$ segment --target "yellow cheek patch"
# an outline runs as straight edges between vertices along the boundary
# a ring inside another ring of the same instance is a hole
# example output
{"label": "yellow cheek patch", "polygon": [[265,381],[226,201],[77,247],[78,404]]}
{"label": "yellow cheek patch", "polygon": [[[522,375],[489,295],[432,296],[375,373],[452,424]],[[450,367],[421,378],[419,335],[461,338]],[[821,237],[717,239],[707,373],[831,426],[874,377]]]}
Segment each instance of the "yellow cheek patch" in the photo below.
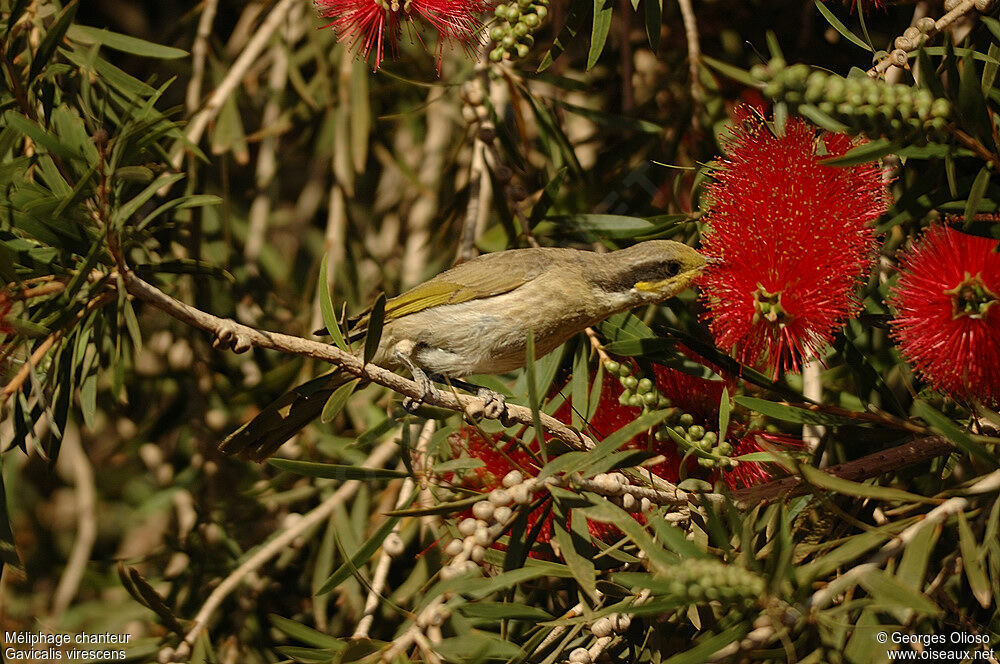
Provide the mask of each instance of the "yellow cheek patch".
{"label": "yellow cheek patch", "polygon": [[672,282],[674,278],[670,278],[655,282],[639,282],[635,284],[635,289],[646,292],[657,292],[662,290]]}

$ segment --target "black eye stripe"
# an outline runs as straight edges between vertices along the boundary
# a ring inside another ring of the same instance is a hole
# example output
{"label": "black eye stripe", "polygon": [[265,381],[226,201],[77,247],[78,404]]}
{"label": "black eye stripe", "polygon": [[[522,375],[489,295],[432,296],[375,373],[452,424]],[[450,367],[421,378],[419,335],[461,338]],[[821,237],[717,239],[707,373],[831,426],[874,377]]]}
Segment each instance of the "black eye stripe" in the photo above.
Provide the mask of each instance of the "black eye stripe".
{"label": "black eye stripe", "polygon": [[636,265],[625,271],[605,278],[595,278],[593,283],[608,292],[619,292],[626,291],[634,287],[639,282],[657,282],[677,275],[681,270],[682,264],[677,261],[654,261]]}

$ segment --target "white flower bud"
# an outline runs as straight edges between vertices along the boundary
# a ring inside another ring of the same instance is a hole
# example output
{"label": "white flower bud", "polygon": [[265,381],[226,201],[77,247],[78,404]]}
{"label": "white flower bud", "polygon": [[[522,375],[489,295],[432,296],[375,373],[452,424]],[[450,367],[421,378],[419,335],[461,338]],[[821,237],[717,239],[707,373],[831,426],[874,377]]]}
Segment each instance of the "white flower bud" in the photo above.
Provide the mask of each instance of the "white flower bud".
{"label": "white flower bud", "polygon": [[485,556],[486,552],[486,548],[476,545],[472,550],[470,554],[470,560],[476,563],[481,563]]}
{"label": "white flower bud", "polygon": [[637,501],[633,495],[629,493],[622,494],[622,507],[627,511],[633,511],[635,507]]}
{"label": "white flower bud", "polygon": [[476,519],[472,518],[467,518],[458,524],[458,529],[461,534],[465,536],[471,535],[476,531],[478,524]]}
{"label": "white flower bud", "polygon": [[453,539],[448,544],[445,549],[445,554],[451,557],[454,557],[458,555],[462,552],[463,548],[463,544],[461,540],[457,539]]}
{"label": "white flower bud", "polygon": [[504,507],[511,504],[512,500],[511,493],[504,489],[496,489],[489,494],[488,498],[489,502],[498,507]]}
{"label": "white flower bud", "polygon": [[489,534],[487,527],[483,526],[477,528],[473,536],[476,544],[480,546],[487,546],[492,543],[492,539]]}
{"label": "white flower bud", "polygon": [[517,470],[512,470],[503,477],[502,484],[505,488],[510,488],[523,482],[523,474]]}
{"label": "white flower bud", "polygon": [[486,500],[475,503],[473,506],[472,511],[473,515],[478,519],[488,522],[492,520],[494,516],[494,507],[492,503]]}
{"label": "white flower bud", "polygon": [[384,552],[391,557],[398,557],[404,552],[405,548],[403,540],[397,533],[394,532],[389,534],[383,542],[382,547]]}
{"label": "white flower bud", "polygon": [[512,517],[513,513],[512,509],[506,506],[496,507],[493,515],[496,523],[501,524],[505,524]]}
{"label": "white flower bud", "polygon": [[595,621],[591,627],[591,632],[595,637],[602,638],[611,635],[613,631],[613,626],[611,620],[606,617]]}
{"label": "white flower bud", "polygon": [[570,653],[569,660],[572,664],[591,664],[593,660],[588,650],[584,648],[577,648]]}
{"label": "white flower bud", "polygon": [[519,505],[528,505],[532,500],[532,493],[529,486],[525,483],[522,483],[515,486],[511,489],[511,494],[513,501]]}

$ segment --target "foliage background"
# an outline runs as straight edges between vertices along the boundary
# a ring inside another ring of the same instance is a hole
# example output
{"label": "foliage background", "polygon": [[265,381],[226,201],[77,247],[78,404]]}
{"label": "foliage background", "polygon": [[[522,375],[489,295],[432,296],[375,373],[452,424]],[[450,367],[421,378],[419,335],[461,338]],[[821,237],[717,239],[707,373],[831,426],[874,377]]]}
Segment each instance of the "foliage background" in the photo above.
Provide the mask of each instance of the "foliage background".
{"label": "foliage background", "polygon": [[[611,246],[650,234],[698,243],[700,190],[734,103],[760,99],[745,83],[702,66],[693,82],[679,4],[556,2],[527,59],[484,69],[457,50],[446,52],[437,78],[434,57],[410,42],[375,75],[325,29],[307,2],[2,1],[0,273],[13,289],[58,282],[62,287],[15,304],[4,359],[4,420],[0,425],[4,490],[11,531],[0,591],[3,630],[130,631],[137,639],[127,652],[134,661],[169,660],[214,587],[275,533],[287,532],[341,483],[232,460],[215,451],[220,439],[294,382],[323,370],[317,363],[259,350],[241,356],[213,350],[208,336],[123,295],[110,276],[115,242],[139,274],[202,310],[256,327],[306,336],[322,324],[315,287],[326,256],[334,301],[358,312],[380,292],[397,293],[471,253],[525,245],[527,229],[542,244]],[[996,415],[985,410],[973,437],[968,408],[921,390],[882,329],[854,320],[818,375],[822,402],[854,410],[875,407],[960,445],[912,468],[882,467],[865,489],[817,476],[808,497],[765,502],[740,514],[730,505],[692,517],[693,547],[657,535],[623,547],[682,567],[705,554],[766,580],[766,594],[747,608],[663,592],[605,652],[612,661],[700,662],[770,623],[772,637],[749,645],[734,661],[884,662],[886,649],[871,638],[876,631],[1000,633],[996,604],[1000,583],[996,482],[867,568],[861,565],[920,516],[995,469]],[[380,553],[363,547],[395,504],[402,480],[378,475],[252,574],[213,612],[193,651],[196,661],[356,661],[369,652],[348,639],[356,630]],[[924,148],[911,138],[885,146],[895,203],[881,221],[882,265],[865,290],[868,321],[888,313],[882,301],[898,247],[943,213],[965,214],[972,232],[997,237],[996,224],[975,215],[996,212],[995,164],[948,139]],[[469,583],[463,602],[482,606],[453,613],[438,652],[447,661],[564,661],[572,649],[592,645],[590,612],[541,653],[525,646],[580,600],[580,557],[567,566],[555,558],[541,578],[491,587]],[[719,0],[695,5],[701,53],[744,70],[773,56],[768,34],[789,62],[803,62],[842,74],[870,67],[872,54],[845,39],[811,2]],[[404,434],[415,441],[423,421],[401,418],[392,392],[374,386],[355,395],[334,422],[314,425],[281,455],[325,463],[360,464],[380,442]],[[997,30],[974,18],[953,30],[975,61],[939,48],[925,54],[963,114],[953,121],[995,155]],[[406,518],[401,522],[406,555],[393,559],[370,638],[389,642],[433,596],[449,518]],[[915,439],[914,432],[858,421],[830,427],[814,460],[847,461]],[[880,50],[922,13],[942,14],[937,2],[902,2],[861,16],[831,4],[829,10]],[[674,330],[708,342],[690,292],[666,306],[638,314],[655,331]],[[601,57],[588,70],[594,7],[613,18]],[[581,26],[551,67],[535,71],[565,23]],[[349,575],[331,593],[314,593],[359,549],[359,576]],[[801,376],[789,375],[778,392],[749,387],[751,395],[776,400],[803,389]],[[440,456],[461,419],[444,416],[431,442]],[[809,607],[812,592],[845,577],[829,607]],[[798,436],[802,418],[777,406],[773,426]],[[524,375],[505,382],[521,404],[528,397]],[[28,379],[14,380],[32,350],[40,354]],[[556,375],[557,356],[538,364],[542,379]],[[582,340],[566,351],[566,363],[587,354]],[[874,485],[904,488],[909,494],[878,493]],[[980,85],[958,85],[960,69]],[[395,454],[386,467],[407,470]]]}

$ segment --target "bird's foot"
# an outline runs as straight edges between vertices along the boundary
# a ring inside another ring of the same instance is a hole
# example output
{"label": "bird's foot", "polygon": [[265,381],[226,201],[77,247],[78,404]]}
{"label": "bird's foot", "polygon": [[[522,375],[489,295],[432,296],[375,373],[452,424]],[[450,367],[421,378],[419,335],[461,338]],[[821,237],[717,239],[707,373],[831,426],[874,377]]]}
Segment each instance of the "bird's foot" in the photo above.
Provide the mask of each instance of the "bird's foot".
{"label": "bird's foot", "polygon": [[410,366],[414,381],[417,382],[420,388],[420,394],[419,398],[405,397],[402,403],[404,409],[411,414],[415,412],[428,398],[435,400],[440,399],[440,392],[433,384],[426,374],[422,370],[415,366]]}
{"label": "bird's foot", "polygon": [[241,325],[230,319],[224,319],[215,332],[215,336],[212,342],[212,346],[217,349],[231,349],[238,354],[246,352],[252,347],[252,343],[249,337],[245,334],[241,333]]}
{"label": "bird's foot", "polygon": [[510,426],[507,409],[507,405],[505,396],[487,388],[482,387],[477,390],[477,397],[484,399],[483,412],[483,416],[489,419],[499,419],[504,426]]}

